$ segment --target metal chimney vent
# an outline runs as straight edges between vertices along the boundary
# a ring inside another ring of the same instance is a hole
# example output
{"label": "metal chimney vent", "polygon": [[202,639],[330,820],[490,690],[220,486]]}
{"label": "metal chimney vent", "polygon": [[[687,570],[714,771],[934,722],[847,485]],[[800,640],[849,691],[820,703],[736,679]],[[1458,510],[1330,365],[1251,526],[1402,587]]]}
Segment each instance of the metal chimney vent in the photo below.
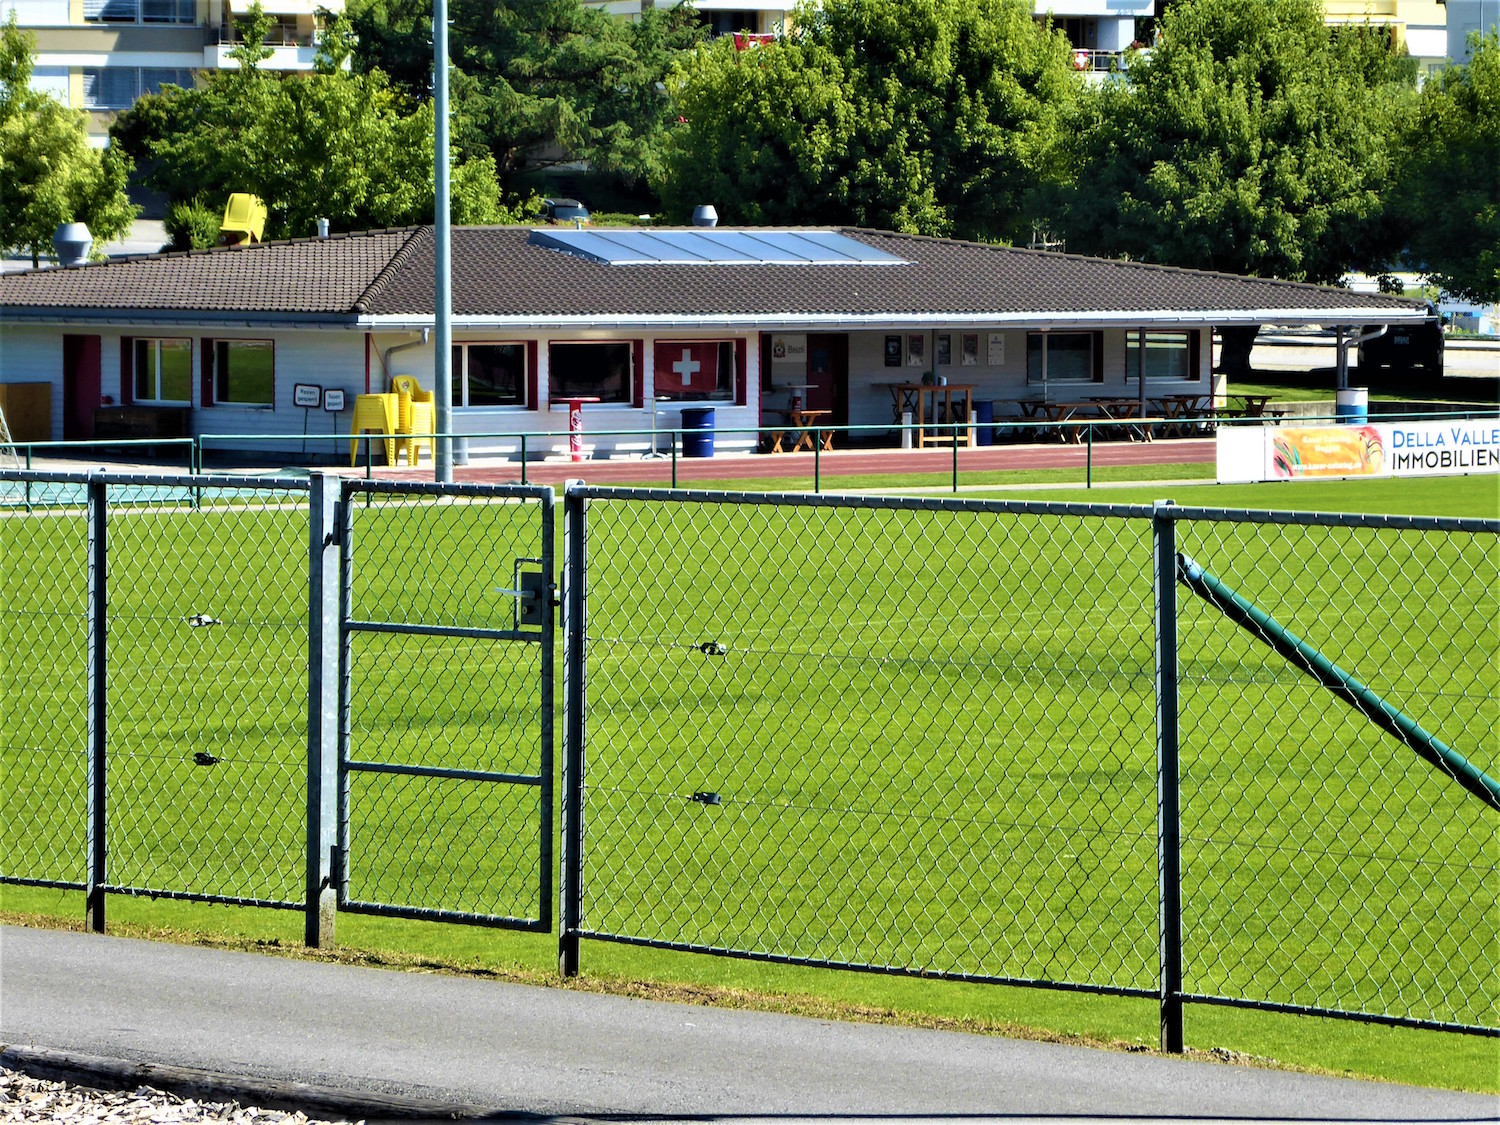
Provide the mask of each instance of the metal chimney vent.
{"label": "metal chimney vent", "polygon": [[92,235],[85,223],[61,223],[54,234],[52,241],[55,252],[61,265],[66,266],[82,265],[87,263],[92,245]]}
{"label": "metal chimney vent", "polygon": [[692,216],[692,222],[694,226],[712,228],[717,226],[718,218],[717,211],[713,205],[699,205],[694,210]]}

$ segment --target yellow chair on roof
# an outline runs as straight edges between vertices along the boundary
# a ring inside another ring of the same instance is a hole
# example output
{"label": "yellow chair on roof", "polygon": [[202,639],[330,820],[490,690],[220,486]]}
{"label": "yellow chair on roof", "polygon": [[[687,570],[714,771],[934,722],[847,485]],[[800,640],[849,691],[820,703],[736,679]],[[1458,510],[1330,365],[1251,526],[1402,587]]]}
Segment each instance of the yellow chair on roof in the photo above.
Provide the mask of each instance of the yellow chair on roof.
{"label": "yellow chair on roof", "polygon": [[426,443],[429,460],[433,458],[433,436],[435,429],[435,404],[433,392],[423,390],[414,375],[397,375],[392,378],[392,388],[399,400],[398,426],[401,434],[406,435],[400,444],[406,449],[408,466],[415,466],[418,462],[418,447],[421,442]]}
{"label": "yellow chair on roof", "polygon": [[[395,437],[399,430],[399,396],[395,394],[361,394],[356,397],[351,433],[357,435],[370,431],[389,435],[385,441],[387,465],[395,465],[397,441]],[[356,465],[360,443],[358,437],[351,437],[351,466]]]}

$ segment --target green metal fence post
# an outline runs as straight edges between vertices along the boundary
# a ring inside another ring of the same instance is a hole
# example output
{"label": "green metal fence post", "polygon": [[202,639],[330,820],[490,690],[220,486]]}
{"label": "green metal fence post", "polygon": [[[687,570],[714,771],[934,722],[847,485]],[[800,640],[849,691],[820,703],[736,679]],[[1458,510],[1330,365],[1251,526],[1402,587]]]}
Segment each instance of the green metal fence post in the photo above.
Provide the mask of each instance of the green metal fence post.
{"label": "green metal fence post", "polygon": [[1086,488],[1091,489],[1092,485],[1092,463],[1094,439],[1094,427],[1091,422],[1087,427],[1086,479]]}
{"label": "green metal fence post", "polygon": [[582,482],[571,482],[564,494],[564,718],[562,782],[562,810],[563,816],[560,899],[559,972],[567,978],[579,973],[582,896],[584,826],[583,813],[586,727],[585,722],[586,569],[587,549],[586,501],[577,490]]}
{"label": "green metal fence post", "polygon": [[813,448],[814,456],[814,494],[819,494],[821,489],[821,465],[820,461],[821,447],[821,428],[814,428],[814,444]]}
{"label": "green metal fence post", "polygon": [[86,789],[85,930],[105,933],[106,835],[107,753],[107,587],[108,565],[107,538],[107,486],[102,478],[92,473],[87,484],[88,583],[87,630],[87,688],[88,692]]}
{"label": "green metal fence post", "polygon": [[521,484],[525,486],[528,482],[527,476],[528,472],[527,463],[527,457],[528,453],[527,444],[527,435],[523,432],[520,436]]}
{"label": "green metal fence post", "polygon": [[1170,501],[1159,501],[1154,504],[1153,519],[1156,656],[1156,697],[1158,820],[1160,1045],[1163,1052],[1183,1053],[1181,890],[1177,632],[1175,525]]}
{"label": "green metal fence post", "polygon": [[958,446],[959,436],[958,425],[954,422],[952,436],[952,492],[957,493],[959,489],[959,467]]}
{"label": "green metal fence post", "polygon": [[[25,481],[24,489],[25,495],[25,507],[27,512],[32,511],[32,498],[31,481]],[[26,447],[26,469],[31,470],[33,466],[33,451],[29,443]]]}
{"label": "green metal fence post", "polygon": [[674,429],[671,433],[670,437],[671,445],[671,487],[675,490],[678,486],[678,431]]}

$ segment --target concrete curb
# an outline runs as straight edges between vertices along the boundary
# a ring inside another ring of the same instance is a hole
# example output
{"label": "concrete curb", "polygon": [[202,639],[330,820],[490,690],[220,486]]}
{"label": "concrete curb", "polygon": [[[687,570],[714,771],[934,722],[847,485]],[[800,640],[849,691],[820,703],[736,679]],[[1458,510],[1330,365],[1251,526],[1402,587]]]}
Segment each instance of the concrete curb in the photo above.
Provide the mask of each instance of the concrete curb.
{"label": "concrete curb", "polygon": [[102,1057],[51,1049],[0,1044],[0,1066],[40,1079],[67,1082],[102,1090],[132,1090],[145,1085],[187,1098],[211,1101],[235,1101],[248,1106],[304,1113],[311,1117],[354,1120],[425,1121],[483,1120],[527,1122],[560,1121],[554,1116],[514,1111],[500,1111],[476,1105],[403,1097],[372,1095],[294,1081],[249,1077],[199,1069]]}

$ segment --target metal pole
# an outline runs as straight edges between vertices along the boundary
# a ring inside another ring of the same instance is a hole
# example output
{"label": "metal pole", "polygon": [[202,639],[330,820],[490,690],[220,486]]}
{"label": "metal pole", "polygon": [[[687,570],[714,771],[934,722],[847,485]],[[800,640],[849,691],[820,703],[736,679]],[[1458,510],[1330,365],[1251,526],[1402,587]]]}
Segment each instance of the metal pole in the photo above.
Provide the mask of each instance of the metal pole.
{"label": "metal pole", "polygon": [[1091,422],[1086,428],[1087,442],[1086,465],[1086,488],[1091,489],[1092,485],[1092,463],[1094,439],[1094,427]]}
{"label": "metal pole", "polygon": [[107,753],[107,493],[105,481],[91,476],[87,487],[88,581],[88,668],[87,685],[88,703],[87,734],[89,751],[86,779],[86,872],[85,927],[90,932],[105,933],[106,833]]}
{"label": "metal pole", "polygon": [[559,971],[563,976],[576,976],[579,971],[579,931],[581,924],[583,861],[583,805],[585,760],[586,582],[586,503],[579,492],[580,482],[568,482],[564,497],[564,700],[563,823],[560,900]]}
{"label": "metal pole", "polygon": [[338,528],[340,481],[334,474],[312,473],[310,482],[309,517],[308,716],[305,944],[310,947],[328,947],[333,944],[336,913],[335,858],[338,809],[338,750],[340,715],[340,618],[342,581]]}
{"label": "metal pole", "polygon": [[672,452],[671,453],[671,487],[675,490],[678,486],[678,431],[674,429],[671,435]]}
{"label": "metal pole", "polygon": [[1183,1053],[1180,817],[1175,522],[1170,511],[1172,501],[1156,501],[1153,516],[1156,657],[1159,907],[1159,981],[1161,1050],[1171,1053]]}
{"label": "metal pole", "polygon": [[353,520],[354,507],[341,487],[338,520],[339,532],[339,719],[337,761],[337,851],[332,873],[336,889],[335,905],[347,899],[350,862],[351,773],[346,766],[351,757],[353,632],[346,627],[353,616],[354,559]]}
{"label": "metal pole", "polygon": [[814,494],[820,493],[821,485],[821,467],[820,463],[821,443],[821,428],[815,428],[813,432],[814,436]]}
{"label": "metal pole", "polygon": [[452,335],[450,189],[449,105],[448,100],[448,17],[447,0],[434,0],[433,28],[435,137],[434,176],[435,200],[434,229],[435,300],[435,343],[434,372],[436,395],[435,425],[436,429],[434,468],[436,482],[449,483],[453,478],[452,415],[452,378],[451,365]]}
{"label": "metal pole", "polygon": [[[953,423],[952,437],[952,492],[957,493],[959,489],[959,469],[958,446],[959,436],[957,423]],[[951,414],[951,401],[949,408]]]}
{"label": "metal pole", "polygon": [[520,484],[527,485],[527,435],[523,432],[520,436],[520,447],[521,473]]}

